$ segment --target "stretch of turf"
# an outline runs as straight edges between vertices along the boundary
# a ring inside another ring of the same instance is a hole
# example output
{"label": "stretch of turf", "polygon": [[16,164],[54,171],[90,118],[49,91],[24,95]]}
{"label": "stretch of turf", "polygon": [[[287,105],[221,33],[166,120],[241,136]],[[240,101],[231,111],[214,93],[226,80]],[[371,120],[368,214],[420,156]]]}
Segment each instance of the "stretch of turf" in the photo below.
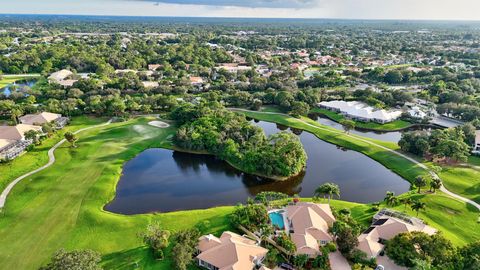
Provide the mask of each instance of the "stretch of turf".
{"label": "stretch of turf", "polygon": [[[159,221],[164,228],[174,231],[202,224],[203,232],[218,234],[225,230],[231,230],[227,216],[234,210],[232,206],[219,207],[203,210],[184,211],[168,213],[147,214],[128,216],[110,213],[103,210],[103,206],[113,198],[116,185],[120,177],[123,164],[147,148],[156,147],[172,147],[169,139],[175,131],[175,127],[160,129],[146,124],[151,119],[141,118],[93,129],[79,134],[78,148],[71,148],[66,144],[56,150],[57,162],[47,169],[19,183],[8,198],[6,207],[0,214],[0,261],[4,269],[36,269],[47,261],[55,251],[61,248],[72,249],[86,248],[96,250],[103,255],[102,265],[107,269],[172,269],[171,254],[167,252],[167,259],[161,262],[153,260],[151,254],[144,246],[137,235],[152,221]],[[479,233],[474,222],[477,215],[469,206],[439,194],[437,195],[412,195],[422,197],[427,203],[427,210],[420,214],[427,222],[440,230],[458,246],[480,239]],[[351,210],[352,216],[367,226],[374,212],[369,205],[337,201],[332,201],[332,206],[338,209],[347,208]]]}
{"label": "stretch of turf", "polygon": [[70,131],[72,132],[88,126],[99,124],[107,120],[105,119],[83,116],[78,117],[74,117],[69,125],[63,129],[57,132],[51,137],[43,141],[42,144],[27,152],[13,160],[7,163],[0,164],[0,190],[3,190],[8,183],[14,179],[28,172],[40,167],[48,162],[48,150],[63,138],[65,132]]}
{"label": "stretch of turf", "polygon": [[465,167],[444,166],[439,174],[446,188],[451,191],[462,196],[470,199],[480,204],[480,169],[477,168]]}
{"label": "stretch of turf", "polygon": [[[389,123],[383,124],[376,123],[372,122],[367,122],[367,123],[356,121],[355,122],[356,127],[366,129],[378,131],[390,131],[401,130],[412,126],[413,125],[409,122],[401,120],[396,120]],[[339,122],[346,119],[343,115],[328,110],[317,108],[310,110],[315,113],[319,113],[323,115],[336,122]]]}
{"label": "stretch of turf", "polygon": [[17,81],[25,79],[32,78],[32,77],[23,76],[19,75],[20,76],[12,76],[4,77],[0,79],[0,89],[9,85]]}

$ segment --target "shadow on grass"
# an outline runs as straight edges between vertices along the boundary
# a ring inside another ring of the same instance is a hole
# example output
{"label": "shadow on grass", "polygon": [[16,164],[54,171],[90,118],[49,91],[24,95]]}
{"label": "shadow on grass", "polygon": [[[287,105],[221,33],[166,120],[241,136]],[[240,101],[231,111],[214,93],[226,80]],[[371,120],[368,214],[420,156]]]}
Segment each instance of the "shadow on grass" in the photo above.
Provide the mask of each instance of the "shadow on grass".
{"label": "shadow on grass", "polygon": [[[143,269],[147,266],[151,266],[157,263],[153,256],[151,250],[146,247],[138,247],[133,249],[116,252],[105,255],[102,258],[102,265],[104,269],[132,270],[133,269]],[[158,261],[159,264],[163,262]]]}

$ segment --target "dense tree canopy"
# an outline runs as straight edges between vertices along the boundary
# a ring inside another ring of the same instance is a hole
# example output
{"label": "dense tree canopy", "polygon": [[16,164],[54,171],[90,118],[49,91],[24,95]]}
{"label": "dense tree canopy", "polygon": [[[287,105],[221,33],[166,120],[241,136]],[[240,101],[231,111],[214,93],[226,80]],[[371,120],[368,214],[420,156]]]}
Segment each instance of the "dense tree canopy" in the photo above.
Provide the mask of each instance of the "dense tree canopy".
{"label": "dense tree canopy", "polygon": [[248,122],[243,115],[234,113],[219,107],[213,103],[212,107],[205,105],[194,106],[190,105],[182,106],[173,112],[172,116],[183,124],[178,130],[174,139],[175,144],[182,148],[190,150],[211,153],[228,162],[248,173],[252,173],[270,177],[280,176],[287,177],[300,173],[305,166],[307,157],[302,145],[296,136],[287,132],[282,132],[266,137],[261,129]]}

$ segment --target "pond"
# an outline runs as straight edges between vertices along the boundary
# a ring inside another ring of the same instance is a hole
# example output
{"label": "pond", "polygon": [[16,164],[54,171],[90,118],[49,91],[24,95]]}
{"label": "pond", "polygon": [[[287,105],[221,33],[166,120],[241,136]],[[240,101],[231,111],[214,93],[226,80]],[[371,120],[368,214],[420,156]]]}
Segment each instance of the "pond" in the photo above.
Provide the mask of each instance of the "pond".
{"label": "pond", "polygon": [[6,97],[10,96],[11,92],[17,90],[22,90],[22,88],[27,87],[31,88],[37,81],[36,79],[27,79],[29,80],[20,81],[13,84],[10,84],[5,87],[0,89],[0,93],[3,93]]}
{"label": "pond", "polygon": [[[411,131],[416,130],[431,130],[433,127],[425,127],[417,126],[406,129],[402,131],[383,132],[377,131],[370,131],[355,129],[350,131],[350,134],[353,134],[374,139],[383,141],[390,142],[398,143],[400,140],[403,132]],[[314,120],[321,124],[332,127],[339,130],[343,131],[344,130],[342,125],[328,118],[321,115],[315,114],[310,114],[309,117]]]}
{"label": "pond", "polygon": [[[326,182],[333,182],[339,185],[341,192],[341,199],[350,201],[366,203],[379,201],[384,198],[386,191],[392,191],[399,195],[409,190],[410,184],[406,181],[377,162],[358,152],[343,149],[320,140],[311,133],[295,131],[299,136],[308,156],[306,172],[302,175],[284,182],[274,182],[262,179],[258,177],[245,174],[233,168],[226,163],[212,156],[188,154],[164,149],[149,149],[141,153],[124,165],[123,174],[118,184],[114,200],[105,206],[106,210],[117,213],[128,214],[135,214],[153,212],[167,212],[180,210],[203,209],[223,205],[234,205],[238,203],[244,203],[248,197],[253,197],[258,193],[264,191],[277,191],[291,195],[298,194],[303,197],[311,197],[318,186]],[[267,134],[272,134],[286,128],[267,122],[254,123],[263,128]]]}

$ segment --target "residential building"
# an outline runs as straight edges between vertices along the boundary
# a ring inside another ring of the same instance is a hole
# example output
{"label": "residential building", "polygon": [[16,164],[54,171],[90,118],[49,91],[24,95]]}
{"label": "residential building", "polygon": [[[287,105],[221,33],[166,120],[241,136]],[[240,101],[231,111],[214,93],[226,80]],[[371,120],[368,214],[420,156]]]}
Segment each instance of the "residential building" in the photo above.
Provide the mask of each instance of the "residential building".
{"label": "residential building", "polygon": [[355,101],[348,102],[335,100],[336,101],[321,102],[317,104],[321,108],[333,111],[338,112],[354,120],[365,122],[375,122],[383,124],[386,123],[391,122],[397,119],[401,116],[402,112],[401,110],[392,110],[388,111],[383,109],[377,109],[367,105],[361,102]]}
{"label": "residential building", "polygon": [[221,64],[215,68],[217,71],[220,70],[226,70],[227,72],[234,73],[241,71],[247,71],[252,69],[252,67],[250,66],[244,65],[240,65],[237,63],[225,63]]}
{"label": "residential building", "polygon": [[411,217],[397,211],[388,209],[384,209],[375,215],[371,226],[358,237],[359,244],[357,248],[366,253],[368,257],[374,258],[378,256],[380,252],[384,249],[384,242],[391,239],[401,233],[417,231],[426,233],[432,235],[436,233],[435,229],[425,224],[419,219]]}
{"label": "residential building", "polygon": [[164,66],[160,64],[149,64],[148,67],[149,70],[154,71],[155,71],[160,68]]}
{"label": "residential building", "polygon": [[48,78],[48,80],[52,82],[52,81],[57,83],[64,80],[73,75],[73,72],[72,72],[68,70],[64,69],[59,71],[58,71],[51,74]]}
{"label": "residential building", "polygon": [[68,70],[64,69],[59,71],[58,71],[51,74],[48,78],[49,82],[52,82],[60,85],[64,87],[69,87],[73,86],[74,83],[78,81],[79,80],[71,79],[66,79],[73,75],[73,72],[72,72]]}
{"label": "residential building", "polygon": [[63,128],[68,122],[68,118],[66,117],[62,117],[62,115],[48,112],[40,112],[42,113],[34,114],[28,114],[21,117],[20,118],[20,122],[23,124],[31,125],[40,126],[46,123],[54,123],[57,128]]}
{"label": "residential building", "polygon": [[475,144],[473,148],[473,152],[475,153],[479,153],[480,155],[480,130],[476,130]]}
{"label": "residential building", "polygon": [[31,130],[42,132],[41,127],[37,126],[30,125],[24,124],[20,124],[15,126],[0,126],[0,159],[12,159],[16,157],[22,153],[33,141],[25,139],[25,133]]}
{"label": "residential building", "polygon": [[142,81],[142,84],[144,88],[149,89],[154,88],[159,86],[159,83],[154,81]]}
{"label": "residential building", "polygon": [[249,270],[256,269],[261,266],[262,262],[267,254],[268,250],[262,247],[258,246],[256,242],[232,232],[226,231],[219,238],[212,235],[207,235],[200,237],[198,246],[197,247],[199,253],[196,257],[198,265],[209,270]]}
{"label": "residential building", "polygon": [[406,112],[410,115],[410,116],[415,118],[422,119],[426,118],[428,116],[427,113],[426,113],[417,106],[415,106],[413,107]]}
{"label": "residential building", "polygon": [[320,247],[332,241],[333,237],[329,234],[328,230],[333,224],[335,220],[329,205],[327,204],[318,204],[306,202],[300,202],[293,205],[289,205],[285,209],[287,224],[291,239],[296,244],[296,254],[306,254],[313,258],[320,254]]}

